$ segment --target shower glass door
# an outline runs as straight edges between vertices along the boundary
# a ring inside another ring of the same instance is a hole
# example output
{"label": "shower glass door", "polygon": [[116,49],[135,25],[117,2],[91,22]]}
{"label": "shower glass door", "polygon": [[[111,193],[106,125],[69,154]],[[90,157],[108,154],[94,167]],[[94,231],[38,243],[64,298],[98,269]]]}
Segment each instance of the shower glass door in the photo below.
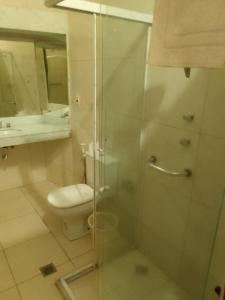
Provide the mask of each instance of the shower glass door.
{"label": "shower glass door", "polygon": [[[98,136],[102,153],[97,171],[102,189],[97,202],[96,229],[96,244],[100,269],[100,298],[106,300],[130,299],[139,300],[196,300],[205,299],[204,294],[208,277],[223,197],[223,189],[217,188],[217,194],[213,194],[217,174],[222,154],[220,142],[209,137],[202,132],[204,110],[216,93],[224,93],[225,71],[192,69],[190,80],[186,78],[182,69],[150,68],[146,63],[151,27],[146,23],[103,15],[98,20],[98,29],[97,52],[99,127]],[[112,1],[106,4],[128,9],[142,11],[151,13],[152,5],[146,1]],[[209,288],[216,300],[213,283]],[[211,181],[214,185],[210,187]]]}

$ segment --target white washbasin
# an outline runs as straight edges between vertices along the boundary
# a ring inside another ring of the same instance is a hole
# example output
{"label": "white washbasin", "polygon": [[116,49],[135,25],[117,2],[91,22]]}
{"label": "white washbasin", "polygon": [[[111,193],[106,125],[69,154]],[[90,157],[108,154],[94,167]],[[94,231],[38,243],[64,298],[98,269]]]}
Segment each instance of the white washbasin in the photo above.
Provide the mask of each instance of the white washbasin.
{"label": "white washbasin", "polygon": [[6,128],[8,129],[0,129],[0,136],[6,136],[18,134],[23,132],[22,131],[21,129],[10,128]]}

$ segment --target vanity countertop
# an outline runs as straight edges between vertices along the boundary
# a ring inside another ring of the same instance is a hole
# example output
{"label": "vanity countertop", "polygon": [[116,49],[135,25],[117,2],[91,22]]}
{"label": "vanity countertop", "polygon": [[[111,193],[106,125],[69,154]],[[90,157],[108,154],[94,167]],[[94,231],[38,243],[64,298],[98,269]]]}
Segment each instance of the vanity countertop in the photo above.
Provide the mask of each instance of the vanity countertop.
{"label": "vanity countertop", "polygon": [[[54,120],[46,118],[46,116],[38,115],[33,116],[29,116],[8,118],[0,118],[0,124],[2,125],[0,129],[0,147],[4,147],[45,141],[60,139],[69,138],[71,135],[71,130],[68,118],[62,119]],[[5,126],[10,123],[10,128]]]}

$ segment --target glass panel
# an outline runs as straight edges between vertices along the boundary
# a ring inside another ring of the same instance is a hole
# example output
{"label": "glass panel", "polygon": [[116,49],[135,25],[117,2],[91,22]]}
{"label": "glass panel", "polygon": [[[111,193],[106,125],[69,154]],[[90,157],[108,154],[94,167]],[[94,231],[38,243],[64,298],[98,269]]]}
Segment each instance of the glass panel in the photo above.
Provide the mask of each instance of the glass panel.
{"label": "glass panel", "polygon": [[[146,67],[146,53],[148,41],[148,25],[102,15],[100,34],[98,45],[102,51],[98,67],[102,79],[100,91],[101,99],[99,107],[101,116],[100,121],[99,140],[104,153],[100,159],[100,186],[105,188],[100,196],[101,201],[97,202],[96,230],[97,246],[99,250],[101,299],[184,300],[196,300],[203,299],[209,270],[221,207],[224,171],[222,165],[225,143],[219,137],[225,134],[218,130],[223,124],[217,120],[213,101],[217,101],[218,107],[224,95],[225,70],[210,70],[192,69],[190,80],[185,78],[183,69],[152,68]],[[150,156],[157,156],[155,164],[169,171],[183,172],[187,168],[193,171],[193,177],[175,177],[160,173],[148,164]]]}

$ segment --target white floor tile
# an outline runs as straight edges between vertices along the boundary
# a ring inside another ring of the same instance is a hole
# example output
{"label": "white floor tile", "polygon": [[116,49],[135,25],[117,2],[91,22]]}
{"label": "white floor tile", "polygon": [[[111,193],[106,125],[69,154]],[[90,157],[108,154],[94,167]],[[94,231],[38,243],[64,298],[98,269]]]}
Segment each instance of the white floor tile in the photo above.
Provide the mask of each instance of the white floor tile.
{"label": "white floor tile", "polygon": [[0,192],[0,223],[5,222],[12,219],[34,212],[33,208],[20,189],[11,189],[9,190]]}
{"label": "white floor tile", "polygon": [[1,293],[0,294],[0,300],[19,300],[21,299],[18,292],[16,288],[12,288],[10,289],[5,291]]}
{"label": "white floor tile", "polygon": [[68,240],[62,232],[53,232],[54,236],[70,258],[74,258],[84,254],[91,250],[92,248],[92,244],[91,235],[89,235],[89,234],[82,238],[72,241]]}
{"label": "white floor tile", "polygon": [[33,213],[22,217],[16,218],[4,223],[0,223],[0,241],[3,247],[4,248],[8,248],[17,244],[25,242],[29,240],[34,239],[40,236],[48,233],[48,229],[45,225],[41,219],[36,213]]}
{"label": "white floor tile", "polygon": [[[43,277],[42,275],[39,275],[34,278],[23,283],[19,284],[19,289],[23,300],[63,300],[63,298],[60,292],[56,286],[55,283],[60,277],[69,273],[70,272],[74,271],[72,264],[68,262],[58,267],[57,268],[57,272],[47,277]],[[10,299],[13,300],[15,299]]]}
{"label": "white floor tile", "polygon": [[0,252],[0,291],[2,291],[14,286],[15,284],[6,259],[3,252],[1,250]]}
{"label": "white floor tile", "polygon": [[63,251],[59,246],[55,240],[49,233],[38,238],[18,245],[10,248],[6,249],[6,255],[17,283],[31,278],[36,275],[40,274],[39,268],[47,264],[52,263],[56,265],[60,265],[68,260]]}

